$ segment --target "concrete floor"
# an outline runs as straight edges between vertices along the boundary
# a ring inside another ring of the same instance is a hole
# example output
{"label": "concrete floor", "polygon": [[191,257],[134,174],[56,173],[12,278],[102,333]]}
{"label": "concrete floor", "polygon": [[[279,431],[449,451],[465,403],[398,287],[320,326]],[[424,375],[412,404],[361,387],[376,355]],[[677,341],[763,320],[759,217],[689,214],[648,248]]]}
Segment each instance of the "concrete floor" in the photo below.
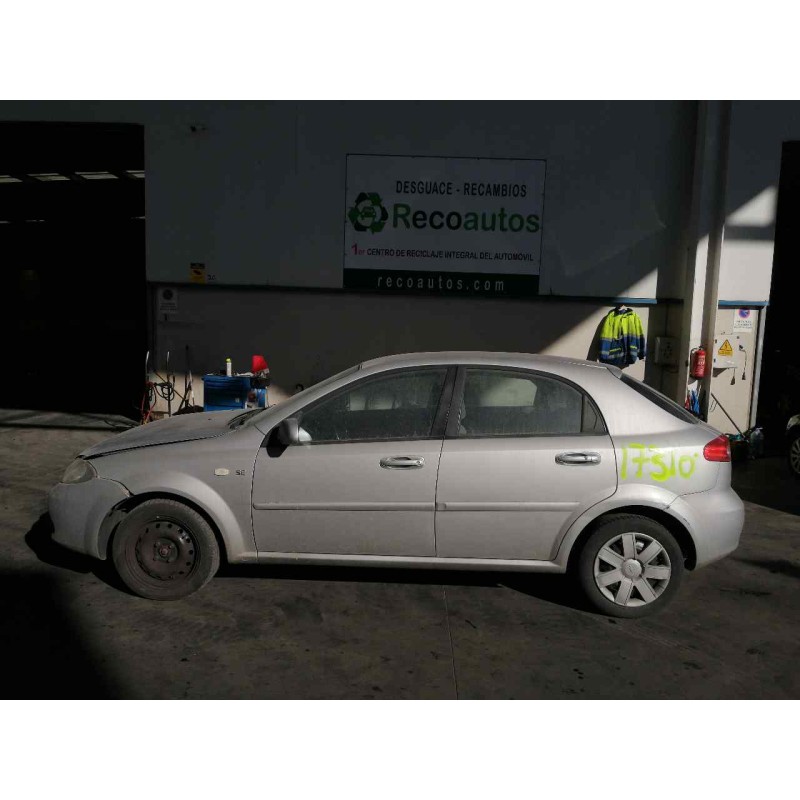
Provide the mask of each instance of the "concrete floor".
{"label": "concrete floor", "polygon": [[52,525],[45,513],[45,494],[77,452],[114,432],[100,417],[3,411],[0,418],[0,641],[6,698],[797,698],[800,694],[800,592],[800,484],[787,475],[784,463],[774,457],[735,466],[736,484],[743,496],[767,505],[749,502],[741,548],[730,558],[688,576],[676,601],[660,615],[644,621],[615,621],[585,610],[562,577],[311,568],[227,568],[199,593],[175,604],[142,600],[121,590],[107,566],[65,551],[50,541]]}

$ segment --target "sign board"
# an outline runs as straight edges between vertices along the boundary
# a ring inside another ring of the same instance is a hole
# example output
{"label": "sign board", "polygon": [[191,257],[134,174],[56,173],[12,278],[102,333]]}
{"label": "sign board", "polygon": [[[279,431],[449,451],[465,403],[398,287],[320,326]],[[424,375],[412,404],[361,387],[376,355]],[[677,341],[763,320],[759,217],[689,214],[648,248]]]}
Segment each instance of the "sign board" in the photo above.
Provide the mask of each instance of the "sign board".
{"label": "sign board", "polygon": [[351,288],[445,294],[514,296],[538,293],[543,225],[545,162],[540,160],[347,155],[344,221],[344,287]]}
{"label": "sign board", "polygon": [[157,291],[157,314],[173,314],[178,312],[178,293],[176,289],[169,287],[159,287]]}
{"label": "sign board", "polygon": [[191,283],[206,284],[206,267],[204,263],[198,262],[191,262],[189,270],[189,278]]}
{"label": "sign board", "polygon": [[740,336],[738,335],[728,335],[724,337],[715,338],[714,342],[713,359],[712,364],[714,369],[728,369],[736,366],[737,362],[737,357],[736,352],[740,345]]}
{"label": "sign board", "polygon": [[752,311],[750,309],[740,308],[735,310],[733,325],[733,331],[752,331],[754,327],[754,319]]}

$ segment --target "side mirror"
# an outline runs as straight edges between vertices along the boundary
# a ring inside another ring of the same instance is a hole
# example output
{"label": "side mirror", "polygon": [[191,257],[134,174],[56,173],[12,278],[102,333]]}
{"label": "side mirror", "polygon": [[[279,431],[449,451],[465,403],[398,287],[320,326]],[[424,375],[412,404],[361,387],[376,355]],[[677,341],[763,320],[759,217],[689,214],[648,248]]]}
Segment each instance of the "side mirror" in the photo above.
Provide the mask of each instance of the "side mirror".
{"label": "side mirror", "polygon": [[300,439],[299,432],[299,423],[297,419],[290,417],[282,421],[279,425],[277,431],[277,437],[280,444],[287,446],[299,443]]}

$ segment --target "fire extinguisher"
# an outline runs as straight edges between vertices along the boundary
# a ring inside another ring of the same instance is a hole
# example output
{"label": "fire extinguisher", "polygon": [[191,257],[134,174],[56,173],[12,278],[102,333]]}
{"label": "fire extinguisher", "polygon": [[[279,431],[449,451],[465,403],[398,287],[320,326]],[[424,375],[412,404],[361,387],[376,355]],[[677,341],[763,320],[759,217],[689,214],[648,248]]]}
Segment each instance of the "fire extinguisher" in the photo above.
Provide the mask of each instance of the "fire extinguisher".
{"label": "fire extinguisher", "polygon": [[692,378],[699,379],[705,378],[706,368],[706,351],[701,347],[693,349],[690,355],[690,374]]}

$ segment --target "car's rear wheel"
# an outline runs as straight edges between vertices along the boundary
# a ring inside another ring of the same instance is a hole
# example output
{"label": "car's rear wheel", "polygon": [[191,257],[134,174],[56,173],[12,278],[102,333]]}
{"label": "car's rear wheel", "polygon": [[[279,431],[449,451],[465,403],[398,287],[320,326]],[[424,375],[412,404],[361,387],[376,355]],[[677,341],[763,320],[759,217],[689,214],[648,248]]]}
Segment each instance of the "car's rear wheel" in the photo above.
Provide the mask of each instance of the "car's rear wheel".
{"label": "car's rear wheel", "polygon": [[790,440],[788,452],[788,458],[789,466],[792,472],[796,477],[800,478],[800,429],[798,429],[793,432],[792,438]]}
{"label": "car's rear wheel", "polygon": [[219,567],[220,553],[214,533],[208,523],[198,512],[177,501],[154,499],[145,502],[133,509],[119,526],[112,541],[112,560],[121,579],[133,592],[145,598],[157,600],[172,600],[182,598],[198,590],[211,579]]}
{"label": "car's rear wheel", "polygon": [[643,516],[623,514],[606,517],[599,523],[579,554],[577,569],[579,581],[587,598],[595,608],[611,616],[630,618],[642,617],[658,611],[670,601],[678,589],[684,573],[684,558],[680,547],[670,532],[658,522]]}

